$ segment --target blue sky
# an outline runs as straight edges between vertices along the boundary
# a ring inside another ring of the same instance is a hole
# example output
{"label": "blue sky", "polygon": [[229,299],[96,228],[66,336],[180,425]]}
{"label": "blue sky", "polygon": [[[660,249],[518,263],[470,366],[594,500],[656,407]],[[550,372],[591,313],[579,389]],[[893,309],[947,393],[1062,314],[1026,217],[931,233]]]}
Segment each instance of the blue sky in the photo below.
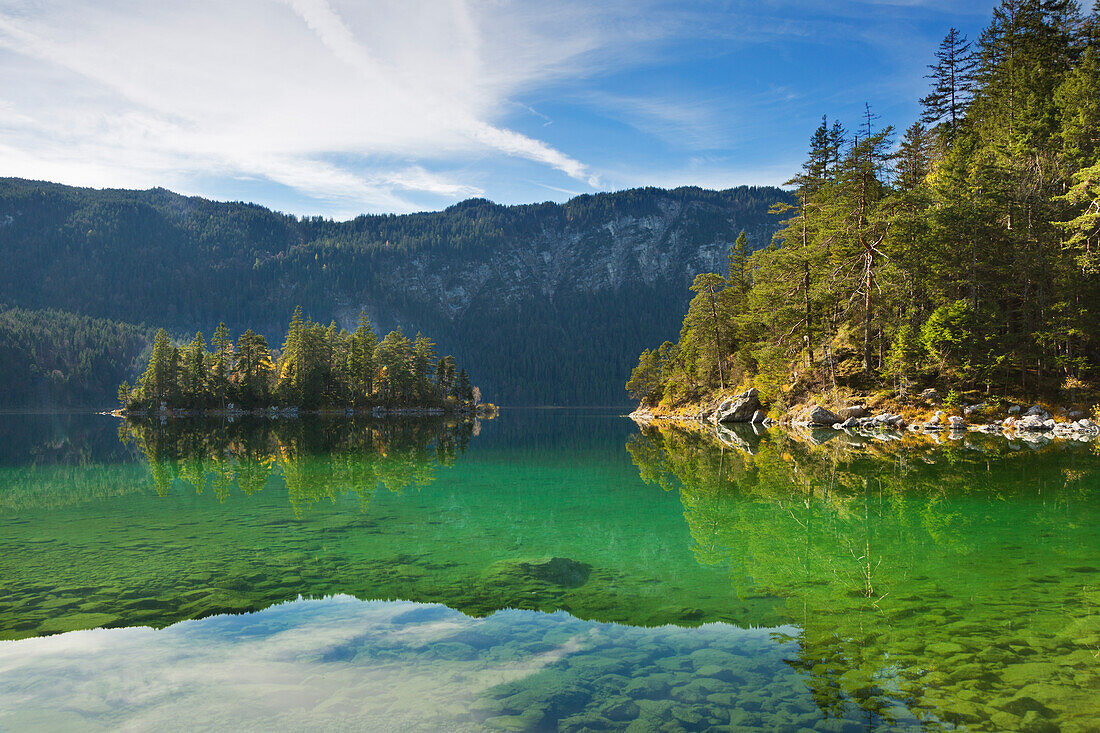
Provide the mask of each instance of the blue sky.
{"label": "blue sky", "polygon": [[977,38],[995,3],[936,0],[710,2],[442,0],[192,0],[186,3],[151,3],[146,0],[0,0],[0,174],[97,187],[163,187],[212,198],[253,201],[287,212],[346,218],[362,213],[438,209],[475,195],[506,204],[565,199],[577,194],[644,186],[779,184],[796,171],[822,113],[855,127],[867,101],[884,123],[903,129],[918,115],[917,99],[926,92],[925,68],[949,26]]}

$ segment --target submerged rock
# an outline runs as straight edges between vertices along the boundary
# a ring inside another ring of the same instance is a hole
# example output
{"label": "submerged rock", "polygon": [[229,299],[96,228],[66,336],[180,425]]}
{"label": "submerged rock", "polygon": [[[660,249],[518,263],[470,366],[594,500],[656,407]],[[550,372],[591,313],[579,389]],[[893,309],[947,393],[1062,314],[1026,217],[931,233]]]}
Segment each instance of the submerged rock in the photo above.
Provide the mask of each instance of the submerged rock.
{"label": "submerged rock", "polygon": [[514,558],[498,561],[487,568],[485,576],[499,587],[520,586],[526,581],[531,581],[570,588],[578,587],[585,584],[591,575],[593,569],[590,564],[563,557],[545,557],[529,558]]}

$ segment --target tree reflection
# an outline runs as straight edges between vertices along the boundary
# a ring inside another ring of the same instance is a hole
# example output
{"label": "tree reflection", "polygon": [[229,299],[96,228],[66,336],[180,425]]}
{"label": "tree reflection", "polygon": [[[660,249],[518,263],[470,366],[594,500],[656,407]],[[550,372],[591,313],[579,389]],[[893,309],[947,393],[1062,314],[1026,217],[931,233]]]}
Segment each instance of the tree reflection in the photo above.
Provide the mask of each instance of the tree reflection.
{"label": "tree reflection", "polygon": [[[803,672],[820,711],[834,717],[850,704],[859,704],[873,720],[929,726],[974,723],[1003,714],[1002,725],[1021,725],[1025,715],[1055,715],[1082,704],[1081,692],[1098,688],[1100,665],[1073,653],[1086,652],[1100,620],[1095,601],[1095,535],[1100,462],[1084,447],[1053,444],[1037,451],[978,436],[942,445],[917,436],[880,442],[833,431],[829,436],[778,432],[769,435],[664,424],[646,426],[626,444],[644,482],[679,493],[699,563],[727,566],[739,594],[770,593],[784,598],[791,623],[797,626],[800,654],[789,663]],[[1086,705],[1100,713],[1095,699]],[[991,656],[989,648],[1008,650]]]}
{"label": "tree reflection", "polygon": [[177,481],[194,489],[197,494],[212,493],[222,502],[236,492],[249,496],[263,490],[273,476],[280,475],[286,486],[290,502],[298,516],[317,502],[352,493],[365,508],[379,485],[392,493],[432,483],[438,467],[450,465],[465,450],[475,426],[471,422],[436,419],[398,420],[310,420],[278,421],[257,419],[231,422],[192,420],[167,422],[126,421],[119,430],[122,443],[134,445],[147,459],[154,489],[163,497]]}

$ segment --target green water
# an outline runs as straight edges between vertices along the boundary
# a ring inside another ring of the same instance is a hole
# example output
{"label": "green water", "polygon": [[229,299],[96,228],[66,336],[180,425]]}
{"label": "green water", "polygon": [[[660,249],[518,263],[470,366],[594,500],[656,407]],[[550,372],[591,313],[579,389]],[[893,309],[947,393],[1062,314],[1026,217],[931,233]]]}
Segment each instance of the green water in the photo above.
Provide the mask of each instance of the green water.
{"label": "green water", "polygon": [[230,728],[265,730],[313,728],[571,730],[864,729],[1100,730],[1100,457],[1090,443],[1031,446],[983,436],[957,441],[863,441],[829,435],[713,435],[677,428],[645,429],[607,411],[516,411],[477,425],[411,421],[342,421],[124,427],[107,417],[0,417],[0,641],[0,730]]}

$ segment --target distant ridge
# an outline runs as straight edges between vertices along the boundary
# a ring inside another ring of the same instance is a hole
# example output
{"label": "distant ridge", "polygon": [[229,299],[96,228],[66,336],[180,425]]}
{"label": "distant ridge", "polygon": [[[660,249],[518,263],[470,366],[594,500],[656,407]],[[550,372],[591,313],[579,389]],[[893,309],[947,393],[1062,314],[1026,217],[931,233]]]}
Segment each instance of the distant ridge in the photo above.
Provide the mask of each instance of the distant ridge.
{"label": "distant ridge", "polygon": [[644,188],[579,196],[567,202],[504,206],[482,199],[468,199],[440,211],[401,215],[365,215],[343,222],[277,213],[257,204],[220,202],[177,194],[162,188],[143,190],[76,188],[54,183],[0,178],[0,289],[8,306],[57,309],[104,318],[166,327],[181,337],[199,329],[208,335],[223,319],[236,334],[245,324],[260,326],[269,338],[281,333],[297,303],[315,320],[351,327],[362,308],[380,328],[430,333],[466,365],[488,399],[503,404],[623,404],[623,385],[641,347],[676,336],[692,277],[702,271],[725,271],[726,254],[738,232],[745,230],[753,247],[766,245],[778,224],[767,208],[790,197],[780,189],[747,187],[724,190]]}

